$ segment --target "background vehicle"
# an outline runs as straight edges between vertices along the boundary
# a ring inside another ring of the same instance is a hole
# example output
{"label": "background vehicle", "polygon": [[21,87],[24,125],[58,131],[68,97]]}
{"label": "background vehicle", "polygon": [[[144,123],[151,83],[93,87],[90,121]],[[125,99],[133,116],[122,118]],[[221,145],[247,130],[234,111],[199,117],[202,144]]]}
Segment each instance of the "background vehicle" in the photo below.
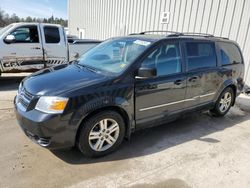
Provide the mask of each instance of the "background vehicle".
{"label": "background vehicle", "polygon": [[54,24],[32,23],[16,23],[8,26],[0,30],[0,72],[17,72],[38,70],[55,65],[66,63],[70,61],[74,60],[91,48],[102,42],[97,40],[79,40],[71,38],[69,44],[65,35],[63,27],[59,25]]}
{"label": "background vehicle", "polygon": [[[150,35],[144,32],[140,34],[111,39],[104,42],[86,53],[75,64],[58,66],[40,71],[26,78],[20,85],[18,94],[15,101],[17,119],[26,135],[39,144],[48,148],[68,147],[77,145],[83,154],[93,157],[105,155],[115,150],[120,144],[124,137],[130,137],[131,132],[140,129],[165,123],[191,111],[208,110],[215,116],[224,116],[234,104],[236,97],[243,91],[244,63],[240,49],[236,43],[227,39],[219,38],[209,35],[174,33],[167,35]],[[60,82],[63,78],[65,82]]]}
{"label": "background vehicle", "polygon": [[79,40],[79,38],[77,36],[73,35],[67,35],[67,37],[68,43],[72,43],[77,40]]}

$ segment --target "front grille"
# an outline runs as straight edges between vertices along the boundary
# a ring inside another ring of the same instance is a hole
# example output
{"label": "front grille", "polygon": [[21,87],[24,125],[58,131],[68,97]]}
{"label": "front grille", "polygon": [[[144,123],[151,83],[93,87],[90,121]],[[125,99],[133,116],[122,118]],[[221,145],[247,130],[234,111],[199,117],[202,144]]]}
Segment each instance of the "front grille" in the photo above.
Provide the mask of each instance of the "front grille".
{"label": "front grille", "polygon": [[33,95],[27,91],[24,87],[22,87],[19,92],[18,94],[18,98],[17,102],[21,104],[24,109],[27,110],[28,107],[30,103],[33,98]]}

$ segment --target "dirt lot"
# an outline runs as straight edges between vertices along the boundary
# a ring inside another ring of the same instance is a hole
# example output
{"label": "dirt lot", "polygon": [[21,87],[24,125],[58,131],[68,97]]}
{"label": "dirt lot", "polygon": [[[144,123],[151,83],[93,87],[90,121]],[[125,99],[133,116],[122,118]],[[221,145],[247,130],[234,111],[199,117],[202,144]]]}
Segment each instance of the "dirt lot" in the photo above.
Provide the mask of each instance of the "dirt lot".
{"label": "dirt lot", "polygon": [[211,117],[208,113],[194,114],[184,117],[172,123],[134,133],[130,142],[126,141],[122,143],[120,150],[106,157],[98,159],[85,159],[76,149],[56,151],[51,151],[44,149],[30,141],[23,133],[19,127],[15,119],[12,102],[15,95],[18,84],[23,77],[18,76],[10,77],[3,76],[0,80],[0,135],[1,139],[0,152],[0,187],[82,187],[172,187],[170,188],[185,187],[250,187],[250,98],[242,96],[238,99],[238,106],[231,109],[229,114],[223,118],[217,118]]}

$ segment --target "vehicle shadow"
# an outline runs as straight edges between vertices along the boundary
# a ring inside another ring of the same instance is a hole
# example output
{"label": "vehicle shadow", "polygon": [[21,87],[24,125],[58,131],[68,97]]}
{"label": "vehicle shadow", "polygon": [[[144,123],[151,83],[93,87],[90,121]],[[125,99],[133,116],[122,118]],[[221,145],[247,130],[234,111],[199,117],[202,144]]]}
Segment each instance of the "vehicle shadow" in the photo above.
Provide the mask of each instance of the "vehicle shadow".
{"label": "vehicle shadow", "polygon": [[190,141],[194,140],[198,140],[202,142],[208,142],[212,144],[215,144],[221,141],[208,136],[211,134],[217,132],[222,131],[235,125],[250,119],[250,115],[242,111],[236,107],[233,107],[230,111],[225,117],[220,118],[212,117],[208,112],[198,113],[189,114],[171,123],[152,128],[146,129],[133,133],[130,141],[124,141],[119,149],[115,152],[109,155],[104,157],[91,159],[85,157],[75,148],[68,150],[55,150],[51,152],[59,158],[67,163],[72,164],[87,164],[105,162],[110,161],[121,160],[153,154],[184,143]]}
{"label": "vehicle shadow", "polygon": [[17,90],[20,82],[26,77],[24,76],[3,76],[5,77],[0,77],[0,91],[6,91]]}

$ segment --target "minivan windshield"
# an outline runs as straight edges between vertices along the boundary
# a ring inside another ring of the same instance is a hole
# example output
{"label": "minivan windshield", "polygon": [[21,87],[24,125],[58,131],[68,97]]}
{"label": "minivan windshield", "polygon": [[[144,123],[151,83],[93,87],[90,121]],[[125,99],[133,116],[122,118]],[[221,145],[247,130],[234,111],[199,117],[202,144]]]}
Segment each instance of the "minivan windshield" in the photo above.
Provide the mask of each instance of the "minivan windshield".
{"label": "minivan windshield", "polygon": [[132,38],[120,38],[118,39],[111,39],[104,42],[90,50],[86,53],[80,57],[78,64],[83,65],[81,66],[86,66],[103,71],[117,74],[122,72],[124,70],[143,52],[148,48],[151,43],[150,41]]}

